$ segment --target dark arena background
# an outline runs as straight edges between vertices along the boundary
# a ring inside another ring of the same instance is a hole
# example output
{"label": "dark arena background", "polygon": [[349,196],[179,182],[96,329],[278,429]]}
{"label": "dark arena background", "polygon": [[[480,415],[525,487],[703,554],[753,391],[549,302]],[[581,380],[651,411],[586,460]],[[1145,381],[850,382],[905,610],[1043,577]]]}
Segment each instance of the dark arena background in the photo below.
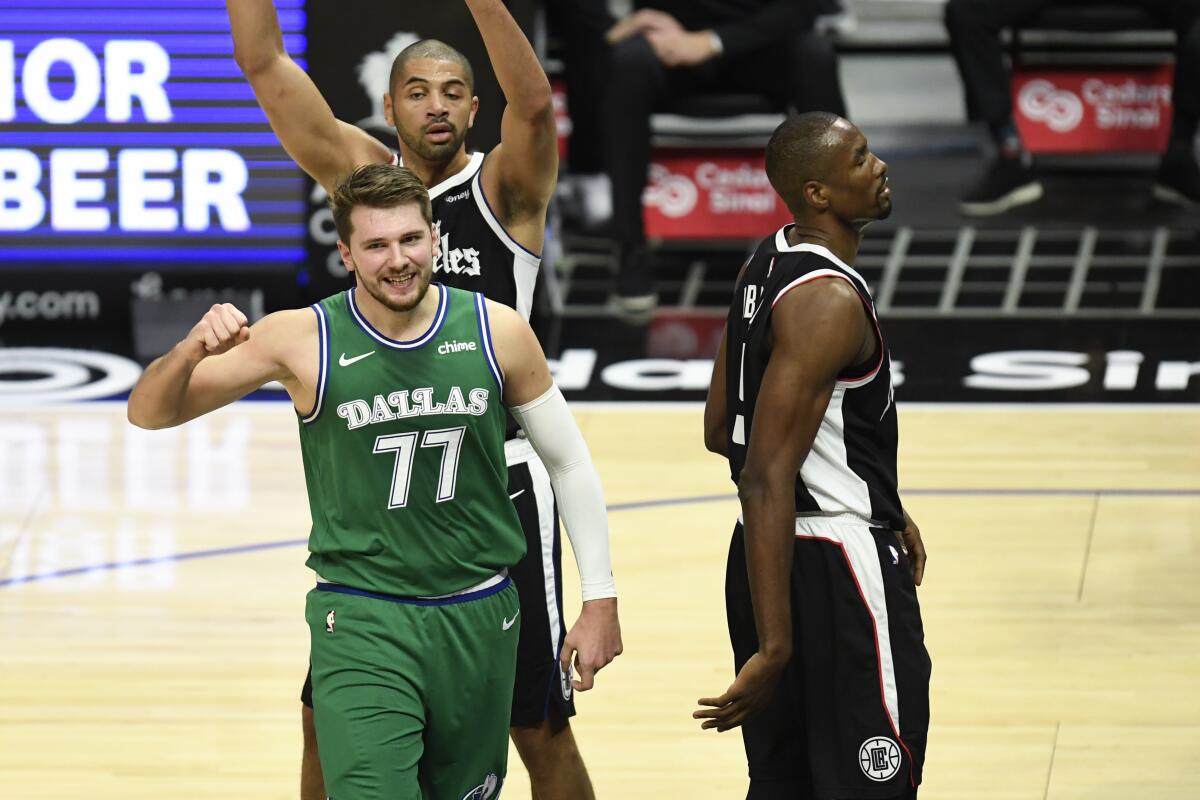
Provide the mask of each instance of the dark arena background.
{"label": "dark arena background", "polygon": [[[1200,588],[1200,204],[1165,200],[1156,185],[1172,122],[1176,33],[1126,3],[1056,3],[1003,34],[1016,125],[1044,186],[1040,200],[986,216],[964,216],[958,205],[995,154],[985,126],[970,122],[939,0],[821,0],[813,33],[835,50],[848,114],[888,165],[895,213],[868,228],[855,266],[870,286],[890,346],[901,427],[900,489],[931,553],[920,596],[934,669],[924,800],[1049,800],[1200,797]],[[324,194],[284,153],[235,61],[222,0],[5,0],[0,22],[0,618],[0,796],[18,798],[294,797],[301,740],[296,701],[309,647],[302,615],[308,514],[293,415],[280,388],[269,386],[207,419],[151,434],[126,423],[124,401],[144,367],[180,340],[213,302],[233,302],[253,320],[348,288]],[[538,50],[556,93],[562,159],[531,320],[590,446],[605,486],[626,650],[580,699],[573,727],[601,798],[743,797],[748,783],[739,735],[702,733],[689,717],[696,699],[724,689],[732,675],[722,596],[725,551],[739,505],[724,462],[703,450],[701,411],[736,274],[755,244],[791,219],[764,174],[763,146],[787,111],[754,91],[767,75],[661,107],[651,119],[653,157],[642,202],[657,301],[633,311],[615,297],[623,251],[612,233],[606,179],[580,162],[568,72],[573,2],[513,0],[507,4]],[[481,110],[468,146],[495,147],[504,100],[466,6],[459,0],[275,0],[286,49],[318,84],[337,116],[396,145],[381,104],[393,55],[417,38],[444,38],[473,61]],[[514,750],[504,796],[528,796],[528,781]],[[563,577],[570,621],[580,605],[570,556]]]}

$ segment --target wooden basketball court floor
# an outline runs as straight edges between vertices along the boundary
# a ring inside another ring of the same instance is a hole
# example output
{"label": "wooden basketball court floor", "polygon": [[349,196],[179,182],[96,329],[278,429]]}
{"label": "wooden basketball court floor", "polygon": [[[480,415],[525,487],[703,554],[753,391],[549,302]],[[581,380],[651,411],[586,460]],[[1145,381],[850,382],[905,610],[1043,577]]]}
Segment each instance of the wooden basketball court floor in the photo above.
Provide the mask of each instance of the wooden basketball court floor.
{"label": "wooden basketball court floor", "polygon": [[[244,402],[178,430],[150,434],[128,427],[119,403],[0,410],[0,798],[294,799],[300,743],[298,694],[307,659],[303,601],[312,579],[303,565],[308,516],[293,420],[286,405]],[[901,406],[901,476],[906,504],[922,528],[931,555],[921,598],[934,671],[924,800],[1200,798],[1200,411],[1197,407]],[[723,612],[723,565],[736,503],[722,463],[702,450],[698,406],[576,406],[600,470],[607,493],[626,653],[599,675],[596,690],[580,697],[575,730],[602,799],[743,797],[746,784],[740,735],[702,732],[690,717],[696,698],[724,691],[732,676]],[[528,782],[514,754],[505,797],[528,797]],[[578,606],[572,565],[566,567],[568,607]]]}

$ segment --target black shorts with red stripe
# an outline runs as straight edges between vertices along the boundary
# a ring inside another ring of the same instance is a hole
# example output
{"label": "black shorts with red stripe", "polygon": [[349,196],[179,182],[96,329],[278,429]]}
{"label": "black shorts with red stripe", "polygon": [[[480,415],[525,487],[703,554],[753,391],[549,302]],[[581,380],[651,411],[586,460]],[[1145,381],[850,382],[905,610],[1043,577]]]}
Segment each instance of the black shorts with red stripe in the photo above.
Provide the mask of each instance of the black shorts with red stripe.
{"label": "black shorts with red stripe", "polygon": [[[896,533],[856,519],[823,516],[798,519],[791,580],[793,656],[768,707],[742,724],[751,784],[748,800],[780,798],[810,800],[894,800],[914,798],[921,780],[929,718],[928,690],[932,664],[925,647],[919,607],[908,561]],[[726,582],[727,616],[737,671],[757,651],[758,645],[746,565],[743,526],[735,526],[728,558]]]}

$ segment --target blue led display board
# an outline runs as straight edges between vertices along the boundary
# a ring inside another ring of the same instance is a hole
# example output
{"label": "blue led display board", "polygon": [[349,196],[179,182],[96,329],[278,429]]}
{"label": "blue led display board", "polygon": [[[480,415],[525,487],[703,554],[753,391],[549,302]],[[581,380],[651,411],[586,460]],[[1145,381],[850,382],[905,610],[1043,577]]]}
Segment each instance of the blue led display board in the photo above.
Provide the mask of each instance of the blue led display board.
{"label": "blue led display board", "polygon": [[[6,0],[0,7],[0,269],[49,264],[74,268],[128,263],[161,269],[245,266],[257,269],[292,269],[305,259],[306,184],[302,174],[281,148],[234,60],[224,0]],[[305,49],[303,0],[275,0],[288,51],[303,67]]]}

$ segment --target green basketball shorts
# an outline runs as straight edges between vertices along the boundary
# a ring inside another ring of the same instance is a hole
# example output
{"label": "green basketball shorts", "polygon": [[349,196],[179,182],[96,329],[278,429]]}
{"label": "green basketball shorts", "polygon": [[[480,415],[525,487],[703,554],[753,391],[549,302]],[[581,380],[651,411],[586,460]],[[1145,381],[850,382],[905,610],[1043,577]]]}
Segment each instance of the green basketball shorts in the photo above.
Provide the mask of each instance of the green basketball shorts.
{"label": "green basketball shorts", "polygon": [[506,577],[497,585],[456,596],[438,599],[399,598],[322,582],[307,595],[306,620],[310,628],[314,710],[321,764],[329,800],[486,800],[497,796],[506,774],[509,720],[520,622],[517,591]]}

